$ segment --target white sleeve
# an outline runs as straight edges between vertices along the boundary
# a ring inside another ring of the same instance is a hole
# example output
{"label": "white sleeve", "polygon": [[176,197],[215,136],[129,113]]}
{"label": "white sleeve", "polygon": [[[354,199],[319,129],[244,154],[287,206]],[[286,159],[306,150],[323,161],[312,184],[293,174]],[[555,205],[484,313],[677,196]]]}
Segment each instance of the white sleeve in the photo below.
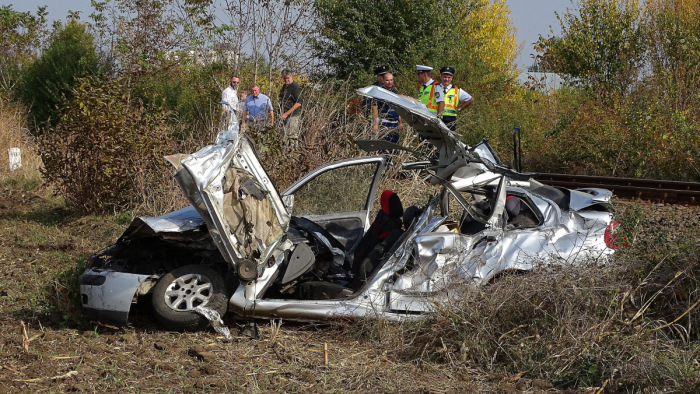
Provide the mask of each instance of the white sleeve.
{"label": "white sleeve", "polygon": [[459,89],[459,101],[461,102],[465,102],[470,100],[471,98],[472,100],[472,96],[464,90],[463,89]]}
{"label": "white sleeve", "polygon": [[434,99],[436,103],[443,102],[444,102],[444,93],[442,85],[435,85],[434,88]]}
{"label": "white sleeve", "polygon": [[227,92],[225,88],[222,92],[221,98],[222,104],[222,108],[224,111],[228,110],[228,106],[225,104],[222,103],[228,103],[227,98]]}
{"label": "white sleeve", "polygon": [[223,104],[222,103],[223,108],[228,110],[232,109],[234,104],[231,99],[230,89],[226,88],[222,93],[222,101],[228,104],[229,105]]}

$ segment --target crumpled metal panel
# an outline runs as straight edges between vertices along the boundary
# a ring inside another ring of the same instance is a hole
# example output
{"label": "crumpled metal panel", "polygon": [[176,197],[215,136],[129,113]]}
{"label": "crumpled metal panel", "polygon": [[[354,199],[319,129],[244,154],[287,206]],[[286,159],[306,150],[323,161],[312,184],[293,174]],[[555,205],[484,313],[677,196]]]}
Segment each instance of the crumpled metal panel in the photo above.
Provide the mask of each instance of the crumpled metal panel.
{"label": "crumpled metal panel", "polygon": [[152,236],[156,234],[169,233],[173,234],[178,233],[198,232],[202,230],[206,236],[206,229],[200,229],[205,224],[204,220],[193,206],[190,206],[185,208],[156,217],[141,217],[134,219],[130,225],[124,232],[121,237],[123,239],[135,239],[147,236]]}
{"label": "crumpled metal panel", "polygon": [[101,321],[106,321],[118,324],[126,324],[131,305],[139,289],[151,276],[111,271],[101,271],[89,269],[83,273],[79,279],[82,304],[90,318]]}
{"label": "crumpled metal panel", "polygon": [[514,229],[509,231],[487,230],[475,235],[469,235],[454,233],[431,233],[415,238],[414,249],[417,257],[415,268],[398,279],[393,288],[394,292],[406,295],[422,294],[427,295],[444,290],[454,283],[479,284],[489,280],[495,275],[506,270],[529,270],[540,264],[557,263],[578,263],[594,259],[600,259],[614,252],[605,247],[602,237],[607,220],[604,216],[608,213],[601,213],[595,220],[585,219],[575,212],[565,216],[560,225],[553,228]]}
{"label": "crumpled metal panel", "polygon": [[613,193],[610,190],[593,188],[583,188],[581,189],[571,190],[570,201],[570,209],[577,211],[591,206],[595,204],[604,203],[609,203]]}

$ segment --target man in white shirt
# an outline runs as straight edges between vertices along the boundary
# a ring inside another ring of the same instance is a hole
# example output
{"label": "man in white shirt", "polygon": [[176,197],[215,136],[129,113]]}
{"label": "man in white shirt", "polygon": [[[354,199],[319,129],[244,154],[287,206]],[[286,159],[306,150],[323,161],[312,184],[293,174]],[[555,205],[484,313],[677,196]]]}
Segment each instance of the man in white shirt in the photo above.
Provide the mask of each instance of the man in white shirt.
{"label": "man in white shirt", "polygon": [[223,90],[222,95],[221,101],[227,104],[222,104],[222,108],[224,112],[228,112],[238,108],[238,92],[237,90],[240,83],[240,79],[236,76],[232,76],[230,80],[230,84],[227,88]]}

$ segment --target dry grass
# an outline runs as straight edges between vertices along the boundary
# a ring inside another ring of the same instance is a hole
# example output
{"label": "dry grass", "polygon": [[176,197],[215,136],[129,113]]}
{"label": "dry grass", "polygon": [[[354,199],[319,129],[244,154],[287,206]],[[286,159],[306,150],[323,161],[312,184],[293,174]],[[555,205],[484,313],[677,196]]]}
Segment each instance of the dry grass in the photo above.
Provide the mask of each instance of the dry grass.
{"label": "dry grass", "polygon": [[[0,180],[6,181],[11,180],[22,183],[39,177],[39,169],[41,166],[41,159],[36,152],[36,146],[26,126],[26,114],[21,108],[0,98],[0,146],[4,147],[3,151],[0,155]],[[22,167],[13,171],[9,166],[9,157],[8,150],[11,148],[20,148]]]}
{"label": "dry grass", "polygon": [[[650,388],[692,391],[699,389],[700,368],[696,360],[700,354],[696,343],[700,318],[698,307],[700,260],[696,254],[700,232],[697,221],[698,209],[688,208],[664,214],[660,221],[674,224],[673,231],[653,226],[630,229],[637,241],[616,255],[610,263],[543,268],[522,276],[506,276],[485,287],[453,289],[450,293],[452,301],[427,321],[393,326],[381,321],[366,321],[353,327],[353,334],[392,349],[391,354],[401,360],[440,363],[458,369],[477,366],[483,373],[504,381],[513,380],[522,386],[519,390],[531,389],[545,381],[563,389],[593,387],[634,392]],[[653,211],[646,208],[643,213],[635,210],[622,217],[631,221],[641,218],[648,224]],[[667,241],[669,233],[677,237],[673,241]]]}

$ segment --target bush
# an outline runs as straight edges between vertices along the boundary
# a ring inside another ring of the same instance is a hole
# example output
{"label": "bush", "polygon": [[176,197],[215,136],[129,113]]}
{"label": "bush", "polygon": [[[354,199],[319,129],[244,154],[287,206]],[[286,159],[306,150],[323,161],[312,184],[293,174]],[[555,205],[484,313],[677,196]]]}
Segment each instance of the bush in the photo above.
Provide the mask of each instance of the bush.
{"label": "bush", "polygon": [[[247,132],[254,140],[262,162],[275,184],[281,191],[303,175],[317,167],[331,161],[360,155],[361,151],[354,144],[354,138],[368,138],[361,123],[356,123],[346,110],[348,99],[346,95],[354,96],[353,91],[349,90],[346,85],[337,85],[327,82],[326,84],[318,83],[315,88],[308,86],[302,87],[303,104],[301,108],[301,144],[285,146],[284,141],[284,130],[279,122],[281,118],[279,113],[275,113],[276,127],[262,134],[252,134]],[[277,92],[273,92],[271,99],[275,100]]]}
{"label": "bush", "polygon": [[40,140],[40,151],[44,164],[43,174],[48,182],[54,184],[67,201],[76,205],[89,212],[116,211],[146,203],[149,197],[154,195],[160,200],[167,200],[159,193],[172,187],[164,156],[176,152],[176,144],[169,136],[166,126],[167,114],[161,111],[150,111],[138,100],[131,97],[125,81],[120,79],[104,83],[97,79],[89,78],[81,81],[74,92],[75,96],[62,110],[64,115],[54,131],[43,135]]}

